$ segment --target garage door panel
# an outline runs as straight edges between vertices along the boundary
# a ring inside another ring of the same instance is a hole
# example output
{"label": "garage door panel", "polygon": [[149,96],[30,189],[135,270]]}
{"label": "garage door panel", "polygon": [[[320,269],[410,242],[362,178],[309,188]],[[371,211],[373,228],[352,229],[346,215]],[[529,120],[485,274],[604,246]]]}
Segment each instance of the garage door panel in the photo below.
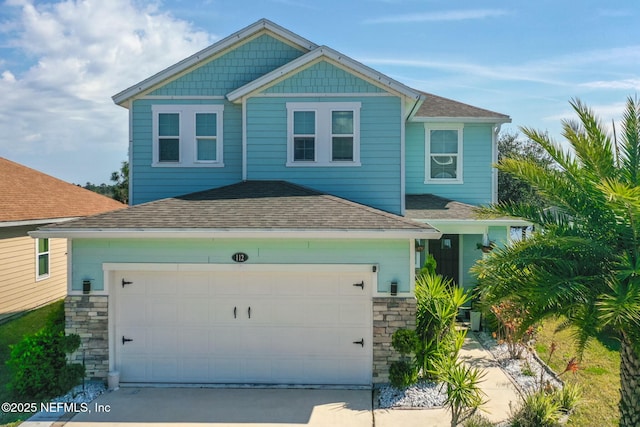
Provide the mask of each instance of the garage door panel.
{"label": "garage door panel", "polygon": [[[121,275],[134,283],[123,288],[116,286],[116,334],[118,341],[123,334],[135,341],[116,346],[116,363],[124,382],[263,383],[308,384],[369,384],[371,380],[371,341],[372,325],[370,275],[359,273],[299,271],[291,272],[278,271],[242,272],[168,272],[156,273],[132,272]],[[352,343],[364,338],[365,346]],[[352,285],[364,281],[364,289]]]}
{"label": "garage door panel", "polygon": [[209,353],[210,349],[209,342],[209,331],[205,328],[195,328],[185,327],[180,330],[178,336],[179,354],[196,355],[201,354],[205,355]]}

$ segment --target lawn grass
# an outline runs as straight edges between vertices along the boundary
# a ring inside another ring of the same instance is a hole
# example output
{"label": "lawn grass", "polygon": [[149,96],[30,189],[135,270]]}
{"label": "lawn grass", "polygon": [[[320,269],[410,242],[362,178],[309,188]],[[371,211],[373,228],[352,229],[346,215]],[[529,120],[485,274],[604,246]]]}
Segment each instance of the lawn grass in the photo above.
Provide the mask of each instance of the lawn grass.
{"label": "lawn grass", "polygon": [[[10,356],[10,345],[18,343],[25,335],[34,333],[44,327],[50,314],[64,302],[59,301],[27,313],[27,314],[14,319],[0,325],[0,402],[12,402],[16,401],[9,392],[6,386],[10,379],[10,372],[6,363]],[[12,413],[7,414],[0,412],[0,426],[10,423],[28,418],[32,415],[23,413],[19,414]]]}
{"label": "lawn grass", "polygon": [[[560,376],[566,383],[575,382],[581,387],[583,396],[578,408],[571,417],[567,425],[571,427],[589,427],[593,426],[610,427],[618,426],[619,422],[618,408],[620,383],[619,372],[620,358],[618,341],[609,337],[603,336],[598,339],[593,339],[588,345],[579,364],[579,369],[576,373],[566,372]],[[546,362],[549,357],[549,349],[552,342],[556,343],[557,347],[549,364],[554,371],[559,373],[564,371],[570,358],[578,356],[576,347],[571,335],[571,330],[556,331],[556,327],[560,324],[560,320],[549,320],[544,323],[538,334],[536,348],[539,356]]]}

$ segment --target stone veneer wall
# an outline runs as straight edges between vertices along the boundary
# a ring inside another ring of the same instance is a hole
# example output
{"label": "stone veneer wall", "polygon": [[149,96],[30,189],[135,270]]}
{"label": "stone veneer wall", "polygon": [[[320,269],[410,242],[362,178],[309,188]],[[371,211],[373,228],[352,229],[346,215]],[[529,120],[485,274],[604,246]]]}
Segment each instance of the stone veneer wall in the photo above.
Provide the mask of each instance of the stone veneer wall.
{"label": "stone veneer wall", "polygon": [[77,352],[71,355],[71,361],[77,363],[83,363],[83,350],[86,369],[86,377],[95,380],[106,380],[109,368],[108,335],[108,297],[93,295],[72,295],[65,298],[65,329],[67,334],[75,333],[81,337],[81,344]]}
{"label": "stone veneer wall", "polygon": [[416,329],[416,301],[414,297],[407,298],[397,297],[382,297],[378,298],[374,297],[373,300],[373,384],[385,383],[389,381],[389,367],[390,363],[399,359],[399,353],[392,348],[391,343],[392,335],[397,329],[404,328]]}

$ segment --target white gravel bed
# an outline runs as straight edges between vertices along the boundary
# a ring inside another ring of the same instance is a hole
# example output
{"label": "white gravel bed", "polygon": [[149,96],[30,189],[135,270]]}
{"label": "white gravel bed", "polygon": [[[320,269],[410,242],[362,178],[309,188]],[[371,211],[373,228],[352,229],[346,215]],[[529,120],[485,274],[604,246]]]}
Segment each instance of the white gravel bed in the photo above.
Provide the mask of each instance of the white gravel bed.
{"label": "white gravel bed", "polygon": [[543,385],[549,384],[555,388],[562,388],[564,383],[548,368],[529,350],[523,350],[521,359],[511,359],[509,355],[507,344],[498,344],[494,338],[487,332],[480,332],[475,335],[484,348],[490,351],[501,367],[515,382],[522,392],[527,393],[539,388],[541,380]]}
{"label": "white gravel bed", "polygon": [[[563,383],[528,350],[523,351],[523,357],[519,359],[510,359],[506,344],[499,344],[486,332],[480,332],[475,334],[482,346],[490,351],[500,366],[514,381],[523,393],[535,390],[539,386],[542,372],[542,381],[544,385],[548,383],[557,388],[563,387]],[[404,389],[398,389],[390,385],[383,386],[379,389],[378,398],[378,404],[380,408],[428,408],[441,407],[447,398],[442,384],[424,381]]]}
{"label": "white gravel bed", "polygon": [[446,398],[442,384],[424,381],[421,381],[416,384],[405,389],[399,389],[391,385],[382,386],[379,390],[378,401],[379,408],[391,408],[395,407],[414,408],[431,408],[443,406]]}
{"label": "white gravel bed", "polygon": [[51,400],[53,402],[80,403],[89,403],[106,391],[106,388],[104,382],[96,381],[87,381],[84,386],[81,384],[75,387],[65,395],[56,397]]}

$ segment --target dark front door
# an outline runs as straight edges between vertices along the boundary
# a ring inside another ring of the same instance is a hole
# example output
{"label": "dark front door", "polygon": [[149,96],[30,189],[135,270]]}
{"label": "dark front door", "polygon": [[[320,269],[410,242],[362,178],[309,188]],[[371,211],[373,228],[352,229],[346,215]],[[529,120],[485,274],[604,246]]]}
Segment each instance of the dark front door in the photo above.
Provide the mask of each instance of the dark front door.
{"label": "dark front door", "polygon": [[445,277],[450,278],[457,284],[459,284],[459,235],[449,234],[445,234],[438,240],[429,240],[429,253],[433,255],[437,263],[436,273]]}

